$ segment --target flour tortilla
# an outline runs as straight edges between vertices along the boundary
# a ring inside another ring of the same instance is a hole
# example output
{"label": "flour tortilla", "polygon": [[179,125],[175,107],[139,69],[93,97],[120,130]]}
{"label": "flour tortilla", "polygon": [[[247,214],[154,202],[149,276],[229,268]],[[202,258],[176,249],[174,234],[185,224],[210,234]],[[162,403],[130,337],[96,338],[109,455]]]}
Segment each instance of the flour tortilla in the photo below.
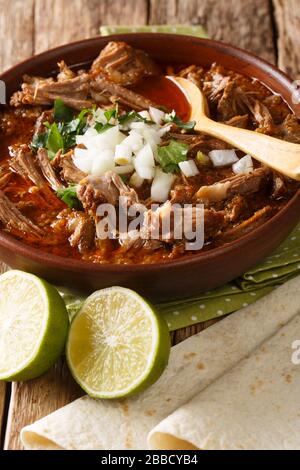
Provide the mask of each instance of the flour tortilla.
{"label": "flour tortilla", "polygon": [[[156,384],[136,397],[121,401],[95,400],[86,396],[77,400],[29,426],[24,427],[21,433],[21,439],[26,449],[104,449],[108,450],[147,449],[147,436],[159,423],[206,388],[210,384],[236,365],[300,312],[300,277],[288,282],[257,302],[228,317],[202,332],[188,339],[172,348],[169,364],[166,370]],[[192,410],[188,408],[183,437],[190,437],[185,431],[194,429],[199,415],[198,410],[193,405]],[[225,406],[222,395],[219,399],[221,408]],[[227,384],[231,392],[235,389],[235,384]],[[150,444],[156,435],[151,433]],[[169,424],[164,421],[164,425],[169,429]],[[193,421],[190,415],[194,409]],[[176,436],[172,425],[171,431]]]}
{"label": "flour tortilla", "polygon": [[149,435],[149,447],[155,449],[188,449],[195,448],[205,450],[300,450],[300,365],[293,364],[291,359],[293,351],[292,344],[296,339],[300,339],[300,315],[297,315],[291,322],[281,329],[268,341],[264,343],[251,356],[240,363],[200,393],[188,403],[181,407],[159,424]]}

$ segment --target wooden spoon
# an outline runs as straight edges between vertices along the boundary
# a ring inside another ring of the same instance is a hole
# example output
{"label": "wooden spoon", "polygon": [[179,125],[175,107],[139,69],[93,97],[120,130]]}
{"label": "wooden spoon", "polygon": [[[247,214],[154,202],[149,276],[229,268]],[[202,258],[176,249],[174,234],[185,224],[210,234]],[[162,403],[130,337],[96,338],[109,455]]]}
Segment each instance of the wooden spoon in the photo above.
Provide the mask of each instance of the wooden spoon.
{"label": "wooden spoon", "polygon": [[254,131],[238,128],[214,121],[207,116],[208,112],[208,105],[205,97],[199,88],[189,80],[179,77],[172,78],[185,93],[191,105],[191,114],[189,119],[196,121],[195,130],[218,138],[224,141],[250,155],[264,164],[293,179],[300,181],[300,144],[291,143]]}

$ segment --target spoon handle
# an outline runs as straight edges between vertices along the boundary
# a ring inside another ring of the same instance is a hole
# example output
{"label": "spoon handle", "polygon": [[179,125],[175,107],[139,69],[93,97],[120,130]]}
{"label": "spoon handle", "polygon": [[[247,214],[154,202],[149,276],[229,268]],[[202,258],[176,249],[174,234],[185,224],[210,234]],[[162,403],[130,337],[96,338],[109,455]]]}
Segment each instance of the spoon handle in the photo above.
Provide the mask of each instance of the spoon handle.
{"label": "spoon handle", "polygon": [[218,138],[228,143],[234,147],[241,150],[270,167],[296,180],[300,180],[300,144],[290,143],[261,133],[235,127],[214,121],[202,114],[197,120],[195,130]]}

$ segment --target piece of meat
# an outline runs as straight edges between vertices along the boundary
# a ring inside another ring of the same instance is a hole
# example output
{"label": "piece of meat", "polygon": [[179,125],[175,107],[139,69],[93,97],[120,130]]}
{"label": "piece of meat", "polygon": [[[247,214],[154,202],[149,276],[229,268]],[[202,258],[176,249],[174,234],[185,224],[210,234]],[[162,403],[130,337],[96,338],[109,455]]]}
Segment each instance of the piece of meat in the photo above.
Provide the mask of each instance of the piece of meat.
{"label": "piece of meat", "polygon": [[37,155],[37,159],[39,163],[40,168],[44,176],[51,186],[54,191],[55,189],[55,191],[60,188],[63,188],[64,186],[61,182],[57,177],[55,173],[48,157],[48,153],[46,149],[42,148],[38,150]]}
{"label": "piece of meat", "polygon": [[257,211],[248,219],[243,221],[234,227],[224,231],[222,233],[217,240],[223,242],[228,242],[239,238],[253,230],[263,224],[272,214],[274,209],[270,206],[266,206],[261,209]]}
{"label": "piece of meat", "polygon": [[218,102],[217,109],[218,116],[218,120],[223,121],[227,121],[238,115],[242,115],[247,113],[247,106],[245,105],[244,98],[245,94],[243,92],[238,86],[234,80],[229,80],[224,89],[221,97]]}
{"label": "piece of meat", "polygon": [[231,222],[234,222],[238,220],[243,213],[246,207],[246,202],[245,197],[239,194],[236,194],[231,200],[227,202],[225,209],[226,214],[226,218]]}
{"label": "piece of meat", "polygon": [[223,123],[238,128],[244,128],[245,130],[248,126],[248,122],[249,118],[248,114],[244,114],[246,115],[241,115],[235,116],[228,120]]}
{"label": "piece of meat", "polygon": [[0,189],[0,220],[7,230],[15,230],[21,233],[29,234],[40,239],[43,235],[43,231],[38,227],[29,219],[23,215]]}
{"label": "piece of meat", "polygon": [[52,78],[44,78],[23,76],[24,82],[21,87],[23,91],[19,91],[13,94],[10,101],[11,106],[34,105],[52,105],[55,99],[59,99],[63,100],[65,104],[75,109],[91,108],[92,102],[88,98],[90,77],[89,74],[82,74],[73,78],[57,81]]}
{"label": "piece of meat", "polygon": [[46,129],[44,125],[45,122],[53,123],[54,119],[54,117],[53,110],[46,110],[41,113],[37,119],[35,125],[35,130],[34,135],[36,135],[45,132]]}
{"label": "piece of meat", "polygon": [[9,147],[9,151],[11,158],[9,162],[9,166],[17,173],[24,178],[32,181],[37,188],[41,188],[45,185],[45,181],[39,168],[35,161],[32,153],[28,146],[24,144]]}
{"label": "piece of meat", "polygon": [[245,103],[252,114],[254,118],[257,123],[259,128],[272,129],[273,123],[273,119],[268,109],[263,103],[256,99],[254,99],[245,95],[243,98],[244,103]]}
{"label": "piece of meat", "polygon": [[202,186],[198,191],[195,196],[198,201],[211,202],[218,202],[238,194],[244,195],[256,193],[266,186],[271,174],[271,170],[266,167],[261,167],[256,169],[252,173],[246,174],[242,174],[231,177],[209,186]]}
{"label": "piece of meat", "polygon": [[12,174],[9,168],[4,167],[0,167],[0,189],[6,188],[5,187],[10,180],[12,176]]}
{"label": "piece of meat", "polygon": [[[184,238],[187,229],[190,228],[195,232],[199,228],[197,225],[198,223],[202,224],[202,219],[204,226],[204,237],[206,240],[216,235],[226,225],[224,211],[216,211],[213,209],[202,209],[195,207],[178,208],[173,206],[169,200],[154,211],[150,209],[144,213],[144,221],[141,230],[141,237],[144,239],[154,239],[161,240],[168,243],[173,243],[177,238],[179,233]],[[203,214],[203,220],[201,216]]]}
{"label": "piece of meat", "polygon": [[100,53],[93,63],[91,69],[93,75],[105,74],[108,80],[117,84],[124,86],[133,85],[137,83],[146,76],[159,74],[159,68],[148,55],[143,51],[132,48],[132,47],[124,42],[110,41]]}
{"label": "piece of meat", "polygon": [[274,199],[279,199],[285,195],[287,191],[286,182],[284,178],[281,174],[274,172],[273,171],[272,188],[271,197]]}
{"label": "piece of meat", "polygon": [[175,132],[170,132],[164,136],[164,141],[172,139],[178,140],[185,143],[189,145],[189,154],[194,155],[199,150],[203,151],[204,153],[208,153],[209,151],[218,149],[219,150],[228,149],[233,148],[228,144],[219,139],[200,133],[196,135],[188,134],[183,134]]}
{"label": "piece of meat", "polygon": [[127,198],[127,203],[129,206],[135,204],[139,203],[139,199],[137,194],[135,190],[124,183],[121,177],[117,173],[111,172],[109,172],[105,174],[106,178],[111,178],[111,180],[117,189],[119,193],[119,196]]}
{"label": "piece of meat", "polygon": [[171,203],[176,204],[174,203],[183,204],[192,203],[192,202],[194,195],[194,191],[195,191],[193,186],[182,184],[176,184],[176,182],[170,192],[170,199]]}
{"label": "piece of meat", "polygon": [[216,70],[213,65],[208,76],[209,77],[205,77],[203,87],[203,92],[209,99],[213,103],[217,103],[221,96],[229,81],[230,81],[230,77],[223,75],[223,70],[220,70],[217,66]]}
{"label": "piece of meat", "polygon": [[204,70],[202,67],[195,65],[191,65],[181,70],[178,75],[189,80],[194,83],[194,84],[200,88],[201,88],[201,85],[203,77]]}
{"label": "piece of meat", "polygon": [[204,209],[204,234],[205,240],[212,237],[216,236],[223,228],[226,222],[225,221],[225,215],[223,211],[216,211],[212,209]]}
{"label": "piece of meat", "polygon": [[270,95],[263,99],[262,102],[268,109],[271,114],[273,120],[276,125],[281,124],[290,113],[290,111],[288,107],[280,95],[270,94]]}
{"label": "piece of meat", "polygon": [[287,141],[295,143],[300,143],[300,125],[296,115],[292,114],[288,114],[282,124],[278,126],[278,137],[279,137]]}
{"label": "piece of meat", "polygon": [[131,231],[119,234],[118,240],[121,247],[120,251],[124,252],[128,252],[130,250],[136,250],[145,249],[149,251],[154,251],[161,248],[163,246],[163,242],[159,240],[155,240],[151,239],[146,240],[141,237],[141,233],[137,230],[131,230]]}
{"label": "piece of meat", "polygon": [[86,174],[80,170],[76,167],[73,161],[73,152],[72,150],[65,154],[62,154],[62,151],[60,150],[51,162],[51,166],[56,170],[60,171],[62,178],[68,183],[79,183],[82,179],[86,177]]}
{"label": "piece of meat", "polygon": [[77,188],[77,197],[81,202],[85,210],[95,212],[98,206],[103,203],[108,203],[114,205],[118,203],[119,192],[112,180],[112,172],[108,172],[103,176],[94,176],[90,175],[86,177],[81,181]]}
{"label": "piece of meat", "polygon": [[58,64],[59,70],[59,72],[57,76],[57,81],[63,81],[72,79],[76,77],[76,73],[70,69],[64,61],[65,60],[61,60]]}
{"label": "piece of meat", "polygon": [[103,76],[98,76],[91,83],[91,95],[96,102],[100,95],[102,100],[106,98],[108,100],[113,103],[119,102],[131,109],[138,111],[144,110],[149,108],[150,106],[157,107],[158,105],[154,103],[150,100],[138,94],[131,90],[125,88],[110,81]]}
{"label": "piece of meat", "polygon": [[90,175],[84,178],[77,187],[77,196],[86,210],[95,212],[99,204],[104,203],[108,203],[115,206],[119,201],[119,197],[126,197],[128,206],[129,206],[139,202],[139,200],[136,191],[132,188],[126,185],[122,180],[120,176],[112,171],[108,171],[102,176],[94,176]]}
{"label": "piece of meat", "polygon": [[89,251],[94,247],[95,237],[95,224],[92,218],[86,214],[82,213],[76,213],[76,216],[69,218],[68,225],[68,230],[73,232],[69,238],[70,245],[73,247],[77,247],[80,253],[85,253]]}

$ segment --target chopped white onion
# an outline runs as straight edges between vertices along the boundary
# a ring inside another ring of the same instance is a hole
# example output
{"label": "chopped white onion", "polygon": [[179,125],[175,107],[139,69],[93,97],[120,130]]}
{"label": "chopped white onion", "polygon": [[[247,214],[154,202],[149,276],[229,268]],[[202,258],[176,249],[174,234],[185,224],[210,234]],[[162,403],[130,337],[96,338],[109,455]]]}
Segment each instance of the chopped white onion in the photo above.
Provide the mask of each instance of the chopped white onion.
{"label": "chopped white onion", "polygon": [[141,178],[149,180],[153,179],[154,175],[154,171],[155,169],[154,167],[146,166],[140,162],[136,162],[136,160],[134,165],[136,171]]}
{"label": "chopped white onion", "polygon": [[134,187],[137,188],[141,187],[144,181],[144,178],[142,178],[137,174],[139,173],[135,172],[131,175],[130,181],[129,179],[129,184]]}
{"label": "chopped white onion", "polygon": [[141,132],[144,139],[151,147],[154,152],[156,151],[157,147],[157,146],[160,142],[160,137],[157,132],[157,130],[149,126],[146,126]]}
{"label": "chopped white onion", "polygon": [[115,150],[116,145],[120,144],[125,137],[126,136],[119,131],[119,126],[114,126],[99,134],[89,139],[85,144],[86,147],[92,149],[96,148],[100,150],[104,149],[108,149]]}
{"label": "chopped white onion", "polygon": [[143,118],[147,120],[151,120],[151,118],[149,112],[146,110],[144,110],[137,113]]}
{"label": "chopped white onion", "polygon": [[159,136],[162,137],[171,130],[172,126],[172,124],[166,124],[166,125],[160,128],[157,133],[158,133]]}
{"label": "chopped white onion", "polygon": [[129,134],[122,142],[122,144],[130,146],[132,150],[132,152],[136,153],[137,152],[142,148],[144,144],[142,135],[136,131],[135,130],[131,130],[129,133]]}
{"label": "chopped white onion", "polygon": [[86,158],[91,155],[90,154],[89,150],[78,147],[77,146],[74,150],[74,157],[77,158]]}
{"label": "chopped white onion", "polygon": [[234,163],[238,161],[238,158],[234,150],[230,150],[226,149],[224,150],[213,150],[208,153],[208,155],[212,162],[215,167],[220,167],[232,165]]}
{"label": "chopped white onion", "polygon": [[155,176],[152,183],[151,188],[151,197],[153,201],[158,202],[164,202],[168,200],[170,190],[174,181],[176,177],[175,175],[168,173],[164,173],[160,168],[156,168],[155,172]]}
{"label": "chopped white onion", "polygon": [[141,130],[147,127],[147,124],[143,122],[137,121],[139,122],[134,121],[132,122],[131,122],[129,126],[131,128],[129,129]]}
{"label": "chopped white onion", "polygon": [[181,162],[178,165],[183,174],[187,177],[191,177],[196,175],[199,174],[199,171],[196,164],[195,164],[194,160],[189,160]]}
{"label": "chopped white onion", "polygon": [[165,113],[162,111],[154,107],[150,106],[149,109],[149,113],[152,120],[153,121],[157,124],[160,125],[162,122],[165,116]]}
{"label": "chopped white onion", "polygon": [[115,166],[114,168],[114,172],[121,175],[124,174],[128,174],[133,172],[134,170],[134,166],[129,164],[130,165]]}
{"label": "chopped white onion", "polygon": [[93,160],[92,156],[88,154],[85,156],[76,156],[75,152],[74,151],[73,161],[75,165],[77,168],[85,173],[90,174],[92,170]]}
{"label": "chopped white onion", "polygon": [[245,173],[249,173],[253,172],[253,168],[254,169],[252,157],[250,155],[246,155],[240,159],[235,163],[233,164],[232,169],[235,174]]}
{"label": "chopped white onion", "polygon": [[98,135],[98,133],[94,127],[89,127],[86,131],[84,135],[77,135],[76,137],[76,141],[77,145],[82,144],[86,146],[87,147],[86,143],[87,145],[93,136],[94,137]]}
{"label": "chopped white onion", "polygon": [[114,154],[112,150],[111,149],[107,149],[100,152],[96,155],[94,153],[92,168],[90,173],[96,176],[100,176],[104,175],[107,171],[112,170],[113,170],[115,166],[114,161]]}
{"label": "chopped white onion", "polygon": [[[99,132],[94,128],[95,122],[100,122],[106,125],[105,111],[98,108],[93,114],[93,118],[89,122],[90,127],[85,131],[84,135],[75,137],[78,145],[84,146],[84,148],[76,148],[74,152],[74,164],[80,169],[86,173],[100,176],[109,170],[113,170],[120,174],[131,173],[135,170],[130,183],[137,188],[143,184],[144,179],[152,180],[155,175],[155,160],[157,157],[157,147],[161,142],[161,137],[172,128],[170,123],[162,126],[165,115],[165,113],[154,107],[150,107],[149,111],[145,110],[139,113],[143,118],[153,121],[152,125],[145,122],[135,121],[128,123],[126,135],[123,131],[125,127],[118,124],[116,119],[111,118],[110,123],[116,123],[103,132]],[[170,175],[164,178],[171,182]]]}
{"label": "chopped white onion", "polygon": [[105,114],[105,110],[100,108],[97,108],[93,113],[94,122],[101,122],[102,124],[106,124],[107,120]]}
{"label": "chopped white onion", "polygon": [[87,143],[88,139],[85,135],[80,135],[76,136],[76,144],[79,145],[85,145],[86,147],[86,141]]}
{"label": "chopped white onion", "polygon": [[116,145],[115,150],[115,154],[114,159],[116,164],[123,165],[127,165],[131,163],[132,159],[132,150],[130,146],[123,143]]}
{"label": "chopped white onion", "polygon": [[[86,137],[93,137],[98,135],[98,131],[93,127],[89,127],[86,131],[84,135]],[[81,136],[76,136],[79,137]]]}
{"label": "chopped white onion", "polygon": [[139,162],[146,166],[154,167],[155,165],[155,163],[152,149],[149,143],[148,143],[137,153],[136,157],[135,162]]}

